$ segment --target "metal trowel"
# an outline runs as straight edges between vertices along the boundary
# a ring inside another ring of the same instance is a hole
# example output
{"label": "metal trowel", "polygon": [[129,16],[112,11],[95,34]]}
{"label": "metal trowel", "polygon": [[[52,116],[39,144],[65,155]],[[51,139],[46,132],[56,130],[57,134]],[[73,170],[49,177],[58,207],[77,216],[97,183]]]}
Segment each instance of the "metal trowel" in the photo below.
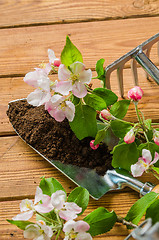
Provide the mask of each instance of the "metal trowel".
{"label": "metal trowel", "polygon": [[[140,193],[141,197],[142,196],[151,191],[154,187],[155,186],[149,183],[143,183],[136,179],[131,176],[126,170],[120,169],[107,170],[104,176],[99,175],[93,170],[88,168],[80,167],[74,165],[68,164],[64,164],[61,162],[56,160],[52,160],[48,159],[44,156],[38,151],[30,145],[28,143],[28,145],[47,161],[61,172],[76,184],[87,189],[92,197],[93,198],[97,200],[103,196],[106,193],[113,190],[119,190],[127,186],[130,187]],[[113,144],[112,144],[108,138],[107,143],[111,149],[112,148],[114,143],[115,146],[116,139]],[[16,129],[13,127],[18,136],[26,143],[24,139],[20,136]],[[17,101],[25,99],[20,99],[12,101],[9,103]]]}

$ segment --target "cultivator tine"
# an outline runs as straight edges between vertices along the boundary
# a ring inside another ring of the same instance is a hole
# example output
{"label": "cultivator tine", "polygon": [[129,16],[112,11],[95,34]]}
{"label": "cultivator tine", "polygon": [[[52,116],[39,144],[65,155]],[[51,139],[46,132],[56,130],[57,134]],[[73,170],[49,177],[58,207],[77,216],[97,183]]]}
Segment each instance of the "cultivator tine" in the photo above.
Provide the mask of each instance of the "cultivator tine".
{"label": "cultivator tine", "polygon": [[157,50],[158,58],[159,56],[159,33],[158,33],[135,48],[115,61],[111,64],[105,68],[105,78],[106,84],[105,84],[108,89],[111,89],[110,77],[112,72],[117,69],[117,75],[119,86],[119,92],[121,97],[125,96],[124,95],[123,74],[124,65],[130,60],[131,60],[131,67],[135,85],[138,85],[138,77],[137,66],[137,62],[142,66],[146,73],[146,77],[148,80],[150,75],[153,78],[158,85],[159,83],[159,70],[155,65],[149,58],[150,56],[150,52],[153,45],[158,42]]}
{"label": "cultivator tine", "polygon": [[123,68],[124,66],[117,68],[117,75],[119,88],[119,92],[121,97],[125,96],[124,95],[123,80]]}
{"label": "cultivator tine", "polygon": [[137,86],[138,86],[138,78],[137,67],[137,63],[135,59],[133,58],[132,57],[131,63],[131,67],[134,80],[134,85]]}

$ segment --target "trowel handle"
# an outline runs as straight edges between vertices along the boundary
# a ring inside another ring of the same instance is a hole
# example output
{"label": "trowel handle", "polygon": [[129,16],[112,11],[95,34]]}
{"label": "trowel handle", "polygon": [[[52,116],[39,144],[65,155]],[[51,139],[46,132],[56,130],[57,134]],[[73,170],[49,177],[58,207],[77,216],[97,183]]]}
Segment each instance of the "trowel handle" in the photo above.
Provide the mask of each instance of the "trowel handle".
{"label": "trowel handle", "polygon": [[150,183],[146,182],[147,183],[142,183],[142,182],[132,177],[126,170],[120,169],[109,170],[108,169],[107,174],[108,179],[106,180],[112,183],[112,189],[121,189],[127,186],[140,193],[140,196],[144,196],[146,194],[150,192],[154,189],[154,191],[155,191],[159,192],[159,185],[155,186]]}

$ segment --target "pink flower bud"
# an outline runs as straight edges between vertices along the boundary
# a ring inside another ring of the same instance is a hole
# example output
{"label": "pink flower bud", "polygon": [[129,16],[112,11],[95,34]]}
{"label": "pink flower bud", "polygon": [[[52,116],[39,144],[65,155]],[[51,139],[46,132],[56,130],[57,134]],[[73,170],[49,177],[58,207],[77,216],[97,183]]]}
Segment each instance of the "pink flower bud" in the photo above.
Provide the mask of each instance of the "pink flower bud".
{"label": "pink flower bud", "polygon": [[125,135],[124,139],[125,143],[129,144],[135,141],[135,135],[133,129],[132,129]]}
{"label": "pink flower bud", "polygon": [[99,146],[99,144],[95,145],[94,144],[95,140],[91,140],[93,141],[90,141],[90,147],[94,150],[96,150]]}
{"label": "pink flower bud", "polygon": [[156,145],[157,144],[159,147],[159,131],[154,130],[153,139]]}
{"label": "pink flower bud", "polygon": [[61,63],[62,62],[58,59],[55,59],[53,63],[55,67],[59,67]]}
{"label": "pink flower bud", "polygon": [[135,87],[129,90],[128,93],[128,98],[133,100],[134,101],[139,101],[142,97],[143,95],[143,91],[140,87],[136,86]]}
{"label": "pink flower bud", "polygon": [[104,109],[101,111],[101,115],[103,119],[107,120],[111,120],[113,116],[111,114],[108,110]]}

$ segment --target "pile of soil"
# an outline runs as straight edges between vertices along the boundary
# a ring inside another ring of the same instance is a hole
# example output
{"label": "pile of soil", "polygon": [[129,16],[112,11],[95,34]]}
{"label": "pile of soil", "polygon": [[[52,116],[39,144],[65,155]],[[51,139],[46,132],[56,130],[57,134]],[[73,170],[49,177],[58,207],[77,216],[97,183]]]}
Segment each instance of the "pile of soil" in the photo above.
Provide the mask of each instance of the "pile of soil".
{"label": "pile of soil", "polygon": [[107,169],[112,169],[111,164],[112,156],[110,152],[105,144],[99,146],[98,150],[92,150],[89,145],[91,138],[86,138],[80,141],[77,138],[70,128],[69,124],[67,120],[65,120],[61,123],[54,120],[44,108],[44,106],[34,107],[28,104],[26,100],[18,100],[20,101],[13,102],[9,104],[9,108],[7,114],[12,124],[19,134],[25,141],[36,149],[47,158],[50,160],[59,160],[63,163],[71,164],[76,165],[81,167],[85,167],[95,169],[98,174],[103,175]]}

